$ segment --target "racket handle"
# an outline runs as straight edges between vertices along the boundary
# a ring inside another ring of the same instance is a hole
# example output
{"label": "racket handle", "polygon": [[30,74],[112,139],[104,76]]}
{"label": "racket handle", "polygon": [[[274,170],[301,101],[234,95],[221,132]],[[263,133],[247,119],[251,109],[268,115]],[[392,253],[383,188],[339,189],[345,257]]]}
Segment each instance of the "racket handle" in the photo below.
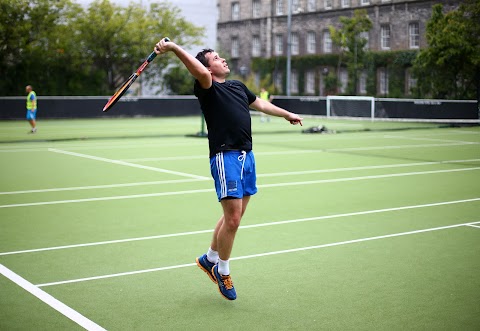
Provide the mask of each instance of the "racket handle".
{"label": "racket handle", "polygon": [[[158,55],[154,52],[153,52],[148,56],[147,61],[150,62]],[[168,42],[171,40],[167,37],[166,37],[163,39],[167,42]]]}

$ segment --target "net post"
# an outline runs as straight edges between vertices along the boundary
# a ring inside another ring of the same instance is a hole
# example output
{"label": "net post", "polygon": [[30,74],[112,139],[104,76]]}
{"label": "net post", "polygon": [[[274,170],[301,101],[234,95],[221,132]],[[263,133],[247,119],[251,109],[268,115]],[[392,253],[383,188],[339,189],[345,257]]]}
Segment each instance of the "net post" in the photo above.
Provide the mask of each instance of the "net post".
{"label": "net post", "polygon": [[188,134],[185,136],[190,137],[199,137],[201,138],[208,137],[208,135],[205,129],[205,120],[203,112],[201,114],[201,124],[200,131],[194,134]]}
{"label": "net post", "polygon": [[326,114],[327,118],[330,117],[330,96],[327,96],[326,101]]}
{"label": "net post", "polygon": [[373,122],[375,119],[375,98],[373,97],[371,97],[371,121]]}

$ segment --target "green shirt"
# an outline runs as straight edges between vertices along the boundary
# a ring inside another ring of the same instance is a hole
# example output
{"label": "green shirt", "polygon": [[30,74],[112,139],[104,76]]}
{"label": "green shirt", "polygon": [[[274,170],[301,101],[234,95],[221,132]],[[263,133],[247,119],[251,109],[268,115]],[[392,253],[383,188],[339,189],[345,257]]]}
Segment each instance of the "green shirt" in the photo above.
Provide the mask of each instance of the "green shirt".
{"label": "green shirt", "polygon": [[33,91],[32,91],[27,95],[27,99],[26,106],[27,110],[32,110],[36,109],[37,105],[36,104],[34,109],[33,107],[34,100],[35,102],[36,100],[36,93]]}

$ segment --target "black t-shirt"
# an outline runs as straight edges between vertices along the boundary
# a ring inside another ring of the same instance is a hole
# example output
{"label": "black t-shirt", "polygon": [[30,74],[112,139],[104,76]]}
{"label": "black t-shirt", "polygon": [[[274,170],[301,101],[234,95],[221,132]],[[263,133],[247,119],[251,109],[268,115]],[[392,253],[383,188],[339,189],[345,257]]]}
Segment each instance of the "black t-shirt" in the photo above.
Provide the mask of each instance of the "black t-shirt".
{"label": "black t-shirt", "polygon": [[250,151],[252,148],[251,125],[251,119],[248,106],[256,100],[256,95],[251,92],[243,83],[235,80],[228,80],[224,83],[212,82],[212,86],[208,89],[203,89],[196,79],[194,87],[194,92],[198,99],[207,124],[210,154],[210,157],[221,151],[232,150],[243,150]]}

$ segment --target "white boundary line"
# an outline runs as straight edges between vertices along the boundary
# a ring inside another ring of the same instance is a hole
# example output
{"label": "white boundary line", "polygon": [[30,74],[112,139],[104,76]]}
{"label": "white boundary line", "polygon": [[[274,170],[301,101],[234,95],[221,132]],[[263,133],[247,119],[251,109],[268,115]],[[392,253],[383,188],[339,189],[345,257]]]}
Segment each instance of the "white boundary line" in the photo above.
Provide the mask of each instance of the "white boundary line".
{"label": "white boundary line", "polygon": [[386,138],[397,139],[411,140],[418,141],[430,141],[443,142],[452,143],[450,142],[457,143],[474,144],[478,144],[477,142],[458,140],[452,140],[433,138],[428,138],[418,137],[412,136],[414,137],[409,137],[398,135],[387,135],[383,136]]}
{"label": "white boundary line", "polygon": [[[467,159],[463,160],[430,161],[427,162],[407,163],[381,165],[338,168],[322,169],[297,171],[257,174],[257,178],[262,177],[280,177],[292,175],[300,175],[318,173],[326,173],[359,170],[379,169],[416,166],[431,165],[447,164],[467,162],[478,162],[480,159]],[[181,179],[179,180],[149,181],[145,182],[139,182],[115,184],[96,185],[92,186],[68,187],[61,188],[39,189],[30,190],[12,191],[0,192],[0,195],[12,195],[19,194],[38,193],[62,191],[70,191],[94,189],[125,187],[137,186],[156,185],[164,184],[187,183],[202,181],[204,179]]]}
{"label": "white boundary line", "polygon": [[[266,188],[292,186],[303,185],[310,185],[324,183],[329,183],[353,181],[397,177],[418,175],[457,172],[479,170],[480,167],[472,167],[470,168],[448,169],[443,170],[425,171],[379,175],[366,176],[319,180],[290,182],[267,184],[257,185],[258,188]],[[85,202],[102,201],[139,198],[167,196],[191,194],[200,193],[213,192],[215,189],[196,189],[198,190],[175,191],[154,193],[131,195],[113,196],[65,200],[59,200],[39,202],[0,205],[0,208],[8,208],[32,206],[48,205]]]}
{"label": "white boundary line", "polygon": [[[248,225],[243,225],[238,228],[243,229],[247,229],[295,223],[330,219],[354,216],[380,213],[413,209],[439,206],[480,201],[480,198],[471,198],[473,199],[468,199],[448,201],[416,205],[409,205],[405,206],[363,211],[330,215],[321,216],[288,220],[254,224]],[[0,253],[0,256],[38,252],[56,250],[84,247],[122,243],[147,240],[167,238],[185,236],[209,233],[213,232],[212,228],[207,230],[203,230],[175,233],[151,236],[131,238],[115,240],[96,242],[58,246],[25,250],[13,251]]]}
{"label": "white boundary line", "polygon": [[476,228],[480,228],[480,226],[471,224],[467,224],[466,226],[475,227]]}
{"label": "white boundary line", "polygon": [[[447,229],[455,228],[477,223],[479,222],[468,222],[470,223],[465,223],[439,227],[403,232],[371,237],[357,239],[324,244],[312,246],[302,247],[291,249],[275,251],[249,255],[231,258],[231,260],[240,260],[268,256],[304,251],[351,244],[388,238],[398,237],[403,236]],[[81,282],[118,277],[152,272],[183,268],[197,265],[195,263],[190,263],[186,264],[182,264],[164,267],[140,270],[135,271],[111,274],[98,276],[74,279],[54,282],[39,284],[35,286],[43,287]]]}
{"label": "white boundary line", "polygon": [[[396,145],[382,146],[360,147],[354,147],[323,149],[314,149],[282,151],[262,152],[254,152],[256,156],[266,156],[283,155],[306,154],[331,152],[354,151],[380,150],[391,149],[413,148],[434,147],[466,146],[480,144],[477,142],[470,142],[468,143],[462,142],[456,143],[432,144],[420,144]],[[206,157],[203,155],[192,155],[188,156],[157,157],[145,158],[122,159],[122,161],[133,162],[165,161],[188,160],[201,159]]]}
{"label": "white boundary line", "polygon": [[[41,193],[49,192],[66,191],[72,191],[81,190],[98,189],[111,188],[128,187],[139,186],[168,184],[187,183],[205,181],[208,179],[180,179],[178,180],[150,181],[144,182],[137,182],[114,184],[97,185],[91,186],[69,187],[60,188],[40,189],[29,190],[4,192],[0,192],[0,195],[13,195],[18,194]],[[210,180],[213,181],[213,179]]]}
{"label": "white boundary line", "polygon": [[299,175],[317,173],[322,173],[339,172],[357,170],[382,169],[389,168],[418,166],[429,165],[447,164],[454,163],[471,162],[475,162],[480,161],[480,159],[464,159],[466,160],[434,161],[423,162],[411,163],[405,163],[384,165],[370,166],[347,167],[343,168],[324,169],[310,170],[300,171],[282,172],[276,173],[258,174],[257,177],[270,177],[292,175]]}
{"label": "white boundary line", "polygon": [[90,155],[67,151],[53,148],[49,148],[48,151],[63,154],[80,157],[100,161],[115,164],[132,167],[137,168],[154,171],[164,173],[172,174],[181,176],[186,177],[198,179],[208,179],[207,177],[201,176],[180,172],[159,168],[141,165],[127,162],[123,161],[94,156]]}
{"label": "white boundary line", "polygon": [[1,274],[13,282],[57,311],[82,327],[87,330],[105,330],[105,329],[87,318],[39,288],[26,280],[6,267],[0,263],[0,274]]}

